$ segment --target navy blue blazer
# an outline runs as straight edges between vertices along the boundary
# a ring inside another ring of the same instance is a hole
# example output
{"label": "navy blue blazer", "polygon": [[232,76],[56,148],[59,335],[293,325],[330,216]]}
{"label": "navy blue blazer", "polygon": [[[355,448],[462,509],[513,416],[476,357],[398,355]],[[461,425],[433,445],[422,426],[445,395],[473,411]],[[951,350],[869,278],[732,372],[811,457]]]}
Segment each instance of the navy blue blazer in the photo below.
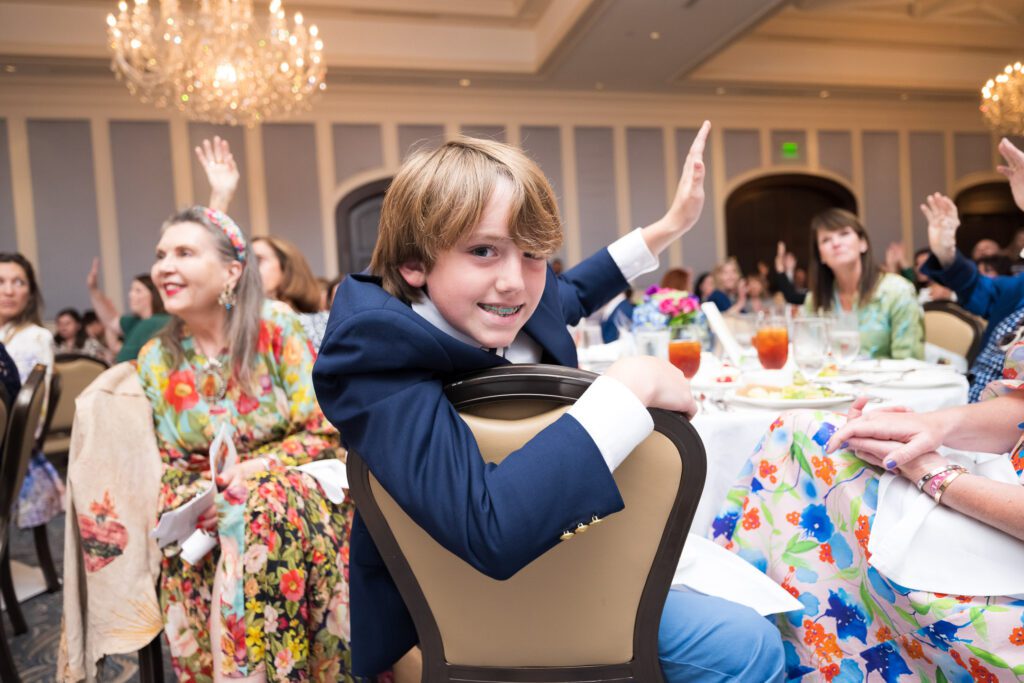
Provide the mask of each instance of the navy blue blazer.
{"label": "navy blue blazer", "polygon": [[943,268],[934,254],[930,254],[928,259],[922,266],[921,270],[925,275],[956,292],[959,304],[969,311],[988,320],[982,339],[982,349],[986,346],[993,330],[1005,317],[1024,306],[1024,274],[989,278],[980,274],[975,264],[957,251],[953,263],[947,268]]}
{"label": "navy blue blazer", "polygon": [[[384,291],[378,278],[356,274],[345,279],[339,287],[313,374],[314,387],[323,412],[339,430],[344,444],[358,452],[385,489],[436,541],[480,571],[496,579],[508,578],[558,543],[564,531],[623,509],[624,505],[608,467],[590,436],[575,419],[566,414],[498,465],[484,463],[471,431],[443,394],[443,384],[458,375],[507,363],[504,358],[459,341],[430,324],[403,302]],[[350,565],[352,667],[356,675],[371,676],[387,669],[419,641],[410,615],[357,511],[351,534]],[[543,349],[542,362],[576,366],[575,348],[566,327],[599,308],[628,285],[606,249],[558,277],[549,269],[540,305],[523,328]]]}

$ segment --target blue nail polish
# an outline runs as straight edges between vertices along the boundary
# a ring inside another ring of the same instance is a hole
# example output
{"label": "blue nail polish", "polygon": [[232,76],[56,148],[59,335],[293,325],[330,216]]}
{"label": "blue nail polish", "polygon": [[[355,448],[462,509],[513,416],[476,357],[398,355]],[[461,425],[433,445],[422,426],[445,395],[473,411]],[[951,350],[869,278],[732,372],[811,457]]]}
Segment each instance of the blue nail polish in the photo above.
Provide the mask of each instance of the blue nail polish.
{"label": "blue nail polish", "polygon": [[887,469],[891,470],[896,468],[897,464],[895,460],[890,458],[886,460],[884,464],[885,464],[886,469]]}
{"label": "blue nail polish", "polygon": [[845,441],[840,444],[840,448],[844,449],[848,449],[849,447],[849,442],[847,441]]}

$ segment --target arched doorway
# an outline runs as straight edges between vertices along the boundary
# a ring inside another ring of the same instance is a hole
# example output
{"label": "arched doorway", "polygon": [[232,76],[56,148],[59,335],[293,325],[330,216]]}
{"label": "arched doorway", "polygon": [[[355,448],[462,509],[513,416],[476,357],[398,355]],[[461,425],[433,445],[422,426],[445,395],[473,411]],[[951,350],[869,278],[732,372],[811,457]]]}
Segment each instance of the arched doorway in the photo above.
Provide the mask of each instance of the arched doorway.
{"label": "arched doorway", "polygon": [[785,242],[789,251],[795,254],[801,266],[806,267],[809,257],[809,240],[808,233],[811,217],[826,209],[838,207],[857,213],[857,202],[851,191],[838,182],[820,176],[796,173],[787,173],[763,176],[752,180],[735,189],[728,197],[726,204],[727,253],[737,258],[744,272],[754,272],[758,260],[771,264],[776,251],[776,243],[780,240]]}
{"label": "arched doorway", "polygon": [[1017,230],[1024,228],[1024,214],[1016,207],[1008,181],[990,181],[977,184],[960,191],[955,198],[961,224],[957,232],[957,248],[969,257],[975,244],[982,239],[993,239],[1002,246],[1010,245]]}
{"label": "arched doorway", "polygon": [[336,208],[335,215],[339,272],[344,273],[361,272],[368,267],[378,235],[381,209],[384,195],[391,182],[391,177],[370,182],[351,191],[340,200]]}

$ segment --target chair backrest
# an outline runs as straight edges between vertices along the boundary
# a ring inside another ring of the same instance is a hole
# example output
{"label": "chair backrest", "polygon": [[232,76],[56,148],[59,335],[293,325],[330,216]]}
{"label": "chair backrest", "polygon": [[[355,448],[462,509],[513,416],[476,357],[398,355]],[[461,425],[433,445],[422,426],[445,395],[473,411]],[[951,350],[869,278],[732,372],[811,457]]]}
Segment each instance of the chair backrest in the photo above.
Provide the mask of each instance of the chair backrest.
{"label": "chair backrest", "polygon": [[42,415],[45,396],[46,367],[38,363],[31,372],[15,398],[12,408],[0,463],[0,555],[6,546],[8,524],[13,506],[19,494],[35,444],[35,436]]}
{"label": "chair backrest", "polygon": [[968,365],[972,364],[981,349],[981,342],[985,327],[983,322],[955,303],[946,301],[925,303],[924,307],[925,341],[962,356],[967,359]]}
{"label": "chair backrest", "polygon": [[[75,353],[61,353],[56,356],[53,375],[51,382],[44,434],[52,432],[70,432],[73,424],[75,400],[91,382],[110,366],[105,361],[85,354]],[[60,386],[55,389],[55,383],[59,375]]]}
{"label": "chair backrest", "polygon": [[[614,473],[626,509],[553,548],[505,582],[490,579],[440,546],[393,501],[356,453],[350,452],[348,463],[351,493],[415,621],[424,660],[424,681],[472,680],[477,681],[663,681],[657,658],[657,631],[663,604],[704,484],[707,463],[702,443],[689,422],[680,415],[654,410],[655,433],[639,446]],[[498,462],[556,419],[581,395],[597,375],[560,366],[518,366],[497,367],[447,386],[447,395],[473,431],[485,461]]]}

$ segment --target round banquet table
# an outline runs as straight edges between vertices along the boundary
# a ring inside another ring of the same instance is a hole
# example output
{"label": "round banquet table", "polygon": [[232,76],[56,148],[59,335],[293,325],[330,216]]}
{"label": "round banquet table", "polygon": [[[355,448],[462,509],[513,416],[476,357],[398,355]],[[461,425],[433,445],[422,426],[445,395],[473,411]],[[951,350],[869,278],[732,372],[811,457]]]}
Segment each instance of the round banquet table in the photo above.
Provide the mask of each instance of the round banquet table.
{"label": "round banquet table", "polygon": [[[735,480],[760,439],[772,423],[784,410],[755,408],[729,403],[724,411],[706,403],[692,423],[703,441],[707,455],[707,476],[702,496],[691,527],[691,533],[706,536],[712,522],[725,500],[726,493]],[[864,388],[864,393],[881,398],[882,402],[868,404],[867,411],[882,406],[903,405],[917,412],[926,412],[967,403],[968,383],[962,375],[953,375],[948,386],[915,389],[873,386]],[[846,408],[841,406],[838,410],[843,413]]]}

